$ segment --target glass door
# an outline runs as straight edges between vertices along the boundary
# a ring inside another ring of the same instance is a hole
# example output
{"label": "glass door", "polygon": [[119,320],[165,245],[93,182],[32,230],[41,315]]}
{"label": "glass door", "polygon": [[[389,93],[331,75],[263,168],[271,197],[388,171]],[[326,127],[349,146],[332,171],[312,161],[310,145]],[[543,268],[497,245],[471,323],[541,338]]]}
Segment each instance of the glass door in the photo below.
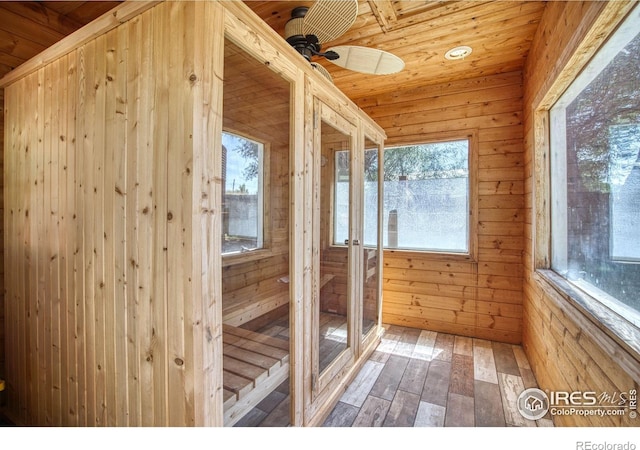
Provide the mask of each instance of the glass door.
{"label": "glass door", "polygon": [[362,192],[363,198],[362,204],[363,234],[363,249],[361,267],[362,276],[360,280],[361,286],[361,341],[365,347],[369,340],[375,337],[373,331],[379,323],[381,311],[381,283],[382,261],[382,247],[380,226],[381,222],[382,179],[382,143],[365,134],[364,141]]}
{"label": "glass door", "polygon": [[356,273],[356,260],[359,241],[354,238],[358,224],[354,219],[354,186],[352,173],[356,127],[326,105],[316,100],[315,107],[317,121],[314,125],[315,171],[315,205],[314,210],[316,235],[314,239],[315,275],[314,289],[312,359],[312,388],[314,396],[323,391],[346,365],[353,363],[355,354],[355,303],[357,284],[352,282]]}

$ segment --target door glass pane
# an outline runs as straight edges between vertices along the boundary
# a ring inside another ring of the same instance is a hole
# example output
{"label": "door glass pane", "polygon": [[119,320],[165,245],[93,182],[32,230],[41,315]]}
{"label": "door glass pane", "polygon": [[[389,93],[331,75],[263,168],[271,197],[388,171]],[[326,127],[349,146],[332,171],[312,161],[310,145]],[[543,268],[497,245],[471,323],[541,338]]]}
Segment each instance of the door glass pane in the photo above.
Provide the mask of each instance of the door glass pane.
{"label": "door glass pane", "polygon": [[[224,425],[232,426],[260,425],[263,417],[257,405],[260,399],[271,393],[281,399],[289,387],[289,301],[290,295],[289,252],[289,176],[291,123],[291,84],[272,69],[227,39],[224,51],[223,122],[221,162],[222,196],[220,200],[222,208],[222,274],[221,285],[222,293],[223,353],[221,357],[224,394]],[[289,416],[282,413],[272,425],[285,426],[289,425]],[[286,411],[288,400],[279,409]]]}
{"label": "door glass pane", "polygon": [[379,258],[378,238],[379,234],[378,220],[379,214],[379,153],[378,144],[365,137],[364,170],[364,206],[363,215],[364,231],[363,276],[362,281],[363,285],[362,294],[363,305],[362,312],[362,332],[364,336],[374,327],[378,320],[379,294],[378,286],[379,272],[378,262]]}
{"label": "door glass pane", "polygon": [[[320,173],[320,271],[318,313],[319,324],[318,363],[320,373],[330,365],[348,346],[348,328],[349,292],[348,280],[349,264],[349,246],[344,244],[349,235],[350,219],[350,158],[351,138],[323,121],[321,128],[321,148],[322,152]],[[337,218],[333,219],[332,209],[335,209]]]}

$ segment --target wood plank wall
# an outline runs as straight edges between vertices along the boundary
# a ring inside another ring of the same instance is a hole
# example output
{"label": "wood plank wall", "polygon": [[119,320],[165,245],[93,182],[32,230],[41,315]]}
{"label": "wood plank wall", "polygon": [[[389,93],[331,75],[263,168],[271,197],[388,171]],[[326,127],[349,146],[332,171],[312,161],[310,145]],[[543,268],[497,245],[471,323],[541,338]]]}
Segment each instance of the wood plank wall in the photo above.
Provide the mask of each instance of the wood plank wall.
{"label": "wood plank wall", "polygon": [[387,146],[418,142],[423,138],[460,132],[462,138],[469,129],[477,133],[479,144],[476,155],[478,167],[478,182],[471,187],[478,197],[478,247],[477,261],[444,258],[416,252],[384,251],[384,281],[383,322],[514,343],[521,342],[522,299],[523,205],[523,180],[522,73],[518,71],[407,90],[400,90],[375,97],[354,100],[388,133]]}
{"label": "wood plank wall", "polygon": [[0,375],[0,379],[4,379],[5,373],[5,309],[5,303],[4,299],[5,295],[4,282],[4,197],[1,193],[4,192],[4,140],[4,89],[0,88]]}
{"label": "wood plank wall", "polygon": [[222,81],[221,63],[221,37],[202,40],[205,30],[222,30],[223,13],[220,5],[197,2],[170,2],[161,4],[6,87],[5,218],[5,261],[12,269],[7,281],[7,376],[10,411],[20,423],[45,426],[173,426],[222,424],[222,401],[215,387],[221,380],[221,366],[211,363],[221,357],[221,331],[212,324],[220,302],[209,275],[219,240],[210,210],[220,190],[210,154],[220,130],[213,130],[221,102],[210,104]]}
{"label": "wood plank wall", "polygon": [[[537,121],[543,120],[541,116],[536,117],[536,110],[542,100],[559,79],[579,70],[580,66],[569,62],[579,48],[581,52],[593,52],[588,41],[595,37],[590,28],[612,7],[626,8],[623,2],[568,2],[548,2],[525,68],[525,107],[524,111],[525,145],[525,225],[523,345],[539,385],[542,389],[571,391],[624,392],[639,386],[640,380],[629,375],[621,361],[625,351],[583,315],[557,294],[551,286],[535,272],[536,264],[543,269],[548,263],[548,209],[545,202],[548,190],[541,167],[549,158],[544,148],[545,138],[536,134]],[[555,417],[555,425],[600,427],[605,426],[634,425],[627,415],[606,417],[572,415]],[[606,349],[601,342],[610,343]],[[540,151],[538,162],[534,156]]]}

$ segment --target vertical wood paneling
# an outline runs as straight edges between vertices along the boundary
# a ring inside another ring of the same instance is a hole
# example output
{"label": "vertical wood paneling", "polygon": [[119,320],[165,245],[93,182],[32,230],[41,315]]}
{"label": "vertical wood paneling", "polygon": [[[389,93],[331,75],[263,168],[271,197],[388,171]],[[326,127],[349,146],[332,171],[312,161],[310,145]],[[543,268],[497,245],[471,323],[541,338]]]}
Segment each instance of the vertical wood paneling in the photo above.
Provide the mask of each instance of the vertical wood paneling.
{"label": "vertical wood paneling", "polygon": [[[42,119],[38,114],[38,103],[42,92],[41,88],[42,84],[41,73],[37,72],[27,77],[27,86],[31,92],[37,92],[38,96],[32,96],[31,103],[27,102],[22,118],[23,122],[18,122],[30,128],[29,133],[25,135],[25,156],[27,156],[27,169],[29,173],[29,186],[24,195],[28,195],[29,209],[29,222],[28,226],[30,236],[28,254],[24,268],[29,279],[29,291],[25,303],[27,308],[24,333],[27,337],[29,352],[28,360],[22,362],[27,365],[28,395],[22,399],[20,417],[33,423],[37,423],[38,401],[38,333],[37,306],[39,287],[38,258],[38,232],[37,223],[38,211],[37,206],[38,166],[38,141],[40,137],[39,128]],[[17,96],[15,107],[21,109],[25,106],[24,99],[20,99],[19,107]],[[9,238],[4,238],[6,244]],[[14,306],[19,309],[19,303]],[[16,153],[20,152],[17,147]],[[27,316],[30,320],[26,320]]]}
{"label": "vertical wood paneling", "polygon": [[36,173],[35,188],[31,193],[35,197],[33,202],[35,217],[35,233],[37,245],[36,250],[36,276],[37,296],[35,297],[36,333],[37,338],[36,342],[37,366],[35,373],[37,377],[38,400],[37,419],[39,424],[47,425],[47,406],[51,400],[50,391],[47,390],[47,359],[48,347],[47,342],[50,325],[47,321],[46,312],[50,307],[50,303],[47,299],[47,267],[46,263],[47,243],[46,239],[48,228],[46,205],[50,199],[45,188],[46,158],[45,149],[51,144],[45,145],[47,131],[50,126],[50,114],[46,110],[46,101],[50,80],[46,76],[45,69],[39,69],[38,76],[37,116],[38,120],[36,133],[38,137],[35,147],[36,153]]}
{"label": "vertical wood paneling", "polygon": [[[548,390],[615,392],[624,392],[639,386],[640,382],[628,374],[616,353],[623,354],[625,350],[608,337],[555,291],[548,282],[534,271],[539,268],[547,268],[549,241],[549,188],[546,173],[549,157],[545,144],[546,136],[541,135],[540,130],[546,133],[542,122],[546,117],[545,111],[574,77],[609,32],[614,29],[614,24],[631,4],[626,2],[548,2],[532,45],[525,69],[524,123],[525,143],[525,197],[524,222],[525,252],[523,259],[524,271],[523,345],[540,388]],[[555,416],[555,425],[600,427],[605,426],[638,425],[627,416],[571,416]],[[603,348],[601,342],[610,342],[608,348]]]}
{"label": "vertical wood paneling", "polygon": [[130,261],[133,271],[133,298],[135,307],[129,329],[130,338],[135,345],[129,377],[134,388],[131,393],[137,391],[137,401],[131,402],[130,415],[138,411],[136,422],[144,426],[148,426],[154,423],[154,405],[153,390],[154,370],[152,346],[153,336],[151,324],[154,300],[152,281],[153,277],[153,265],[155,250],[153,246],[153,224],[155,213],[153,206],[154,187],[153,182],[155,147],[153,135],[151,131],[155,85],[153,74],[153,19],[150,14],[144,14],[131,24],[130,41],[132,45],[138,45],[137,58],[138,64],[128,66],[134,72],[127,82],[136,104],[129,103],[131,117],[129,133],[127,141],[130,146],[128,169],[131,179],[129,192],[131,219],[135,221],[128,229],[129,242],[138,242],[130,250]]}
{"label": "vertical wood paneling", "polygon": [[93,208],[98,207],[92,198],[94,190],[93,164],[94,156],[93,146],[94,140],[95,98],[94,94],[96,87],[94,68],[95,64],[95,40],[80,49],[82,53],[81,72],[83,86],[80,91],[80,97],[78,101],[78,116],[81,122],[81,130],[79,134],[83,146],[77,152],[82,155],[83,187],[82,191],[83,205],[82,218],[83,226],[81,231],[84,237],[82,250],[83,254],[83,272],[84,296],[79,300],[85,305],[84,354],[86,405],[86,426],[96,426],[96,401],[95,390],[96,382],[95,355],[96,351],[95,324],[95,311],[94,254],[96,227]]}
{"label": "vertical wood paneling", "polygon": [[[5,356],[5,344],[6,340],[5,335],[5,294],[4,271],[5,262],[4,245],[0,245],[0,250],[0,379],[4,379],[6,369],[5,366],[6,361]],[[4,112],[5,102],[4,89],[0,88],[0,193],[4,192],[3,188],[4,184],[4,118]],[[0,242],[4,241],[5,226],[4,215],[4,196],[0,194]]]}
{"label": "vertical wood paneling", "polygon": [[[5,108],[15,109],[15,103],[16,96],[2,88],[0,95],[0,149],[2,156],[2,177],[0,181],[2,192],[1,206],[0,211],[2,215],[2,228],[0,232],[3,238],[2,253],[2,275],[0,297],[0,376],[5,380],[8,374],[14,373],[22,375],[25,380],[25,364],[19,365],[16,358],[5,358],[5,349],[16,347],[25,359],[27,355],[24,335],[20,340],[20,335],[12,330],[12,326],[20,326],[19,316],[12,307],[17,303],[9,301],[11,292],[11,279],[5,279],[4,272],[4,267],[9,265],[14,259],[12,252],[15,248],[9,248],[3,244],[6,235],[12,228],[13,224],[11,211],[5,207],[12,202],[5,198],[5,185],[11,182],[15,183],[10,172],[5,170],[11,164],[15,164],[13,158],[16,154],[5,140],[5,132],[14,134],[13,128],[5,125]],[[7,380],[4,397],[9,399],[9,403],[14,402],[20,397],[19,389],[26,390],[27,385],[18,386]],[[23,398],[27,396],[23,394]]]}
{"label": "vertical wood paneling", "polygon": [[[194,356],[195,366],[202,369],[194,378],[195,425],[223,425],[222,363],[222,329],[221,324],[222,308],[221,269],[219,262],[221,251],[220,235],[222,230],[221,215],[216,213],[216,200],[222,196],[221,159],[216,151],[211,157],[210,150],[222,148],[222,96],[224,73],[224,34],[215,32],[211,39],[196,39],[195,66],[197,70],[194,88],[194,176],[192,210],[194,220],[192,248],[195,279],[194,288]],[[211,30],[222,30],[225,22],[225,13],[220,4],[199,3],[196,10],[204,21],[196,21],[194,35],[201,36]]]}
{"label": "vertical wood paneling", "polygon": [[[188,253],[191,249],[186,244],[185,238],[190,220],[190,209],[184,210],[182,197],[191,198],[189,165],[191,144],[189,135],[177,130],[187,130],[192,128],[191,120],[190,85],[188,78],[182,74],[193,73],[191,45],[184,45],[191,41],[190,18],[186,11],[184,1],[171,4],[169,20],[173,31],[169,44],[168,103],[170,109],[168,115],[169,143],[167,178],[167,269],[169,273],[167,280],[167,339],[169,345],[167,359],[167,378],[169,387],[184,386],[185,368],[185,336],[191,329],[185,329],[185,297],[191,293],[189,282],[183,282],[191,267],[182,265],[181,261],[188,261]],[[172,426],[185,426],[187,421],[192,422],[186,413],[190,394],[183,389],[169,389],[171,407],[167,420]]]}
{"label": "vertical wood paneling", "polygon": [[[153,369],[154,424],[167,424],[167,362],[166,358],[167,346],[167,316],[166,277],[154,277],[152,281],[152,298],[151,339],[149,353]],[[167,54],[170,40],[169,33],[164,32],[171,24],[163,9],[155,8],[151,11],[153,24],[153,66],[152,71],[155,75],[154,103],[155,107],[153,128],[149,131],[153,134],[154,145],[159,149],[166,149],[168,145],[169,121],[168,97],[169,93],[168,76],[168,65],[164,58]],[[153,163],[153,246],[154,250],[153,273],[166,273],[167,267],[167,154],[160,150],[154,157]]]}
{"label": "vertical wood paneling", "polygon": [[127,215],[127,193],[129,189],[127,178],[128,148],[126,138],[127,133],[126,106],[129,102],[127,87],[127,68],[129,64],[127,59],[128,31],[124,26],[116,29],[117,34],[115,91],[116,153],[114,160],[115,170],[115,182],[112,188],[115,200],[114,211],[115,227],[113,241],[116,246],[114,266],[115,270],[114,314],[115,318],[115,361],[116,421],[115,426],[125,426],[129,425],[128,408],[128,399],[129,393],[127,381],[127,368],[128,352],[127,341],[128,313],[130,306],[130,300],[127,296],[126,286],[127,282],[126,272],[127,260],[126,255],[127,247],[136,244],[126,240],[126,231],[129,219]]}
{"label": "vertical wood paneling", "polygon": [[85,157],[84,146],[85,142],[84,131],[85,115],[82,114],[87,86],[84,47],[76,50],[76,74],[75,78],[76,92],[69,97],[69,104],[74,105],[76,134],[73,141],[75,145],[73,154],[74,164],[74,177],[70,188],[74,193],[74,226],[70,233],[72,233],[73,257],[73,299],[75,308],[73,315],[74,350],[76,359],[77,401],[75,408],[77,426],[88,426],[87,419],[87,391],[86,342],[85,338],[87,323],[86,313],[87,309],[84,301],[87,290],[85,281],[84,226],[85,194],[87,180],[85,178]]}
{"label": "vertical wood paneling", "polygon": [[7,136],[4,173],[6,206],[3,228],[12,237],[5,240],[4,262],[12,266],[12,276],[7,278],[7,331],[0,335],[13,350],[6,362],[10,409],[21,422],[34,425],[91,426],[222,425],[221,372],[221,332],[212,326],[221,302],[213,256],[217,253],[213,219],[216,193],[212,164],[214,150],[219,148],[221,60],[222,36],[194,46],[199,30],[222,30],[224,12],[219,5],[167,1],[27,75],[6,88]]}
{"label": "vertical wood paneling", "polygon": [[75,256],[76,252],[75,243],[71,236],[76,236],[77,220],[75,178],[77,174],[75,162],[76,148],[76,117],[77,106],[75,101],[77,86],[77,52],[74,51],[67,55],[68,65],[64,74],[67,83],[64,100],[67,127],[63,142],[66,142],[66,160],[63,169],[66,177],[65,188],[64,228],[62,230],[62,240],[64,244],[63,252],[65,264],[64,291],[62,297],[66,299],[65,322],[63,328],[66,332],[65,343],[66,358],[62,363],[66,364],[67,374],[67,379],[63,381],[63,406],[63,423],[67,426],[77,426],[79,414],[79,362],[76,344],[77,338],[77,318],[79,309],[75,299],[75,291],[79,289],[75,284]]}
{"label": "vertical wood paneling", "polygon": [[145,187],[141,183],[140,171],[145,169],[141,166],[143,155],[152,152],[146,150],[145,141],[141,133],[137,133],[138,128],[145,122],[139,119],[148,109],[142,78],[143,73],[149,73],[149,57],[143,38],[150,33],[143,31],[143,26],[148,25],[147,14],[133,19],[128,26],[128,57],[135,60],[137,64],[127,64],[127,91],[129,98],[127,105],[127,114],[128,120],[126,132],[127,151],[126,170],[126,209],[124,213],[129,221],[125,234],[126,246],[126,270],[125,274],[126,284],[125,293],[127,300],[126,323],[126,345],[127,359],[125,363],[127,369],[125,381],[127,385],[128,397],[127,411],[129,424],[142,424],[142,389],[149,384],[142,378],[141,337],[137,334],[141,328],[144,308],[149,302],[144,300],[147,289],[142,273],[145,265],[142,255],[148,247],[145,240],[149,235],[143,225],[148,213],[148,207],[145,214],[143,208]]}
{"label": "vertical wood paneling", "polygon": [[470,156],[477,161],[478,173],[476,182],[471,188],[471,197],[477,196],[477,234],[478,250],[474,260],[457,259],[423,253],[395,251],[384,251],[384,287],[383,322],[514,343],[521,342],[522,296],[523,209],[524,205],[522,123],[522,72],[512,72],[502,74],[390,93],[356,100],[370,116],[384,128],[388,136],[386,146],[416,143],[428,136],[432,139],[440,134],[449,138],[456,133],[463,139],[470,129],[477,134],[475,153]]}

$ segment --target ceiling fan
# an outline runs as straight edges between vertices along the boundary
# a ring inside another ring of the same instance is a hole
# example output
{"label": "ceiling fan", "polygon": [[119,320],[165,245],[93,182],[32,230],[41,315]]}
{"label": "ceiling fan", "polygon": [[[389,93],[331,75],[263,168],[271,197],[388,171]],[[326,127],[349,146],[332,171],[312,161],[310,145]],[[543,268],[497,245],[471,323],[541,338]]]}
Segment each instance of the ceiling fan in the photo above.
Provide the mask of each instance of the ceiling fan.
{"label": "ceiling fan", "polygon": [[312,61],[312,57],[323,57],[335,64],[346,69],[368,74],[381,75],[396,73],[404,69],[404,61],[395,55],[385,51],[366,47],[345,45],[333,47],[322,52],[323,44],[333,41],[346,32],[354,23],[358,14],[358,0],[317,0],[311,7],[301,6],[294,8],[291,13],[291,17],[285,25],[285,39],[296,50],[317,70],[331,81],[330,73],[321,65],[316,62]]}

